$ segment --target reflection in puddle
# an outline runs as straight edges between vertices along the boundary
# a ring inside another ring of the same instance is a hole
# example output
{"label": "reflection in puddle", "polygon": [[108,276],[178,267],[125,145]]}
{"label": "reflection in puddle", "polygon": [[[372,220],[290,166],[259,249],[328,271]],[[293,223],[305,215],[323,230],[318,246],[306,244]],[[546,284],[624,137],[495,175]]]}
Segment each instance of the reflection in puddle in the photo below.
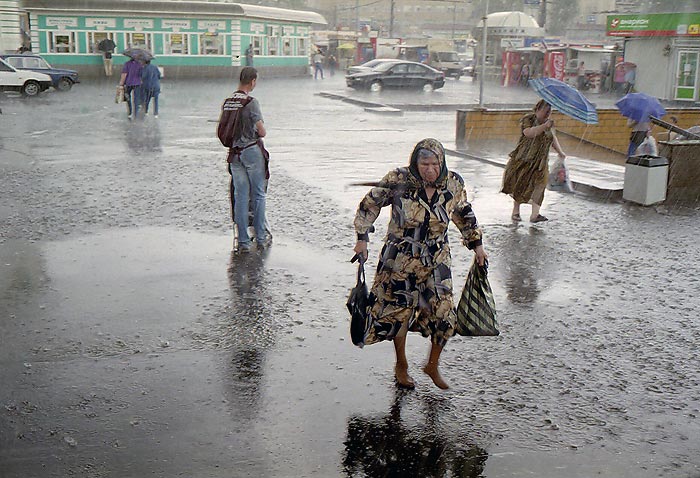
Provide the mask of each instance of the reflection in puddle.
{"label": "reflection in puddle", "polygon": [[342,464],[345,475],[349,477],[446,477],[477,478],[482,476],[488,455],[485,450],[475,445],[467,443],[464,439],[441,430],[439,414],[445,407],[441,400],[424,399],[424,409],[422,415],[426,421],[410,426],[401,419],[402,402],[409,392],[397,390],[394,401],[388,414],[379,416],[351,416],[348,422],[345,444],[345,453]]}
{"label": "reflection in puddle", "polygon": [[159,124],[156,120],[133,120],[125,124],[126,126],[124,133],[126,142],[129,149],[133,152],[137,154],[152,152],[158,152],[162,151],[162,137]]}
{"label": "reflection in puddle", "polygon": [[542,233],[538,229],[530,227],[528,235],[519,234],[517,230],[512,234],[506,237],[500,252],[500,260],[506,267],[505,287],[508,299],[511,303],[526,304],[535,303],[541,292],[539,281],[544,260],[542,250],[541,240],[537,237]]}
{"label": "reflection in puddle", "polygon": [[253,418],[261,401],[261,384],[264,374],[264,366],[271,335],[269,314],[273,313],[269,309],[266,291],[267,287],[265,265],[267,255],[266,250],[263,254],[253,253],[242,255],[231,254],[228,271],[228,276],[234,312],[227,320],[229,337],[233,345],[230,349],[231,355],[228,361],[227,379],[229,383],[226,388],[228,397],[237,415],[244,418]]}

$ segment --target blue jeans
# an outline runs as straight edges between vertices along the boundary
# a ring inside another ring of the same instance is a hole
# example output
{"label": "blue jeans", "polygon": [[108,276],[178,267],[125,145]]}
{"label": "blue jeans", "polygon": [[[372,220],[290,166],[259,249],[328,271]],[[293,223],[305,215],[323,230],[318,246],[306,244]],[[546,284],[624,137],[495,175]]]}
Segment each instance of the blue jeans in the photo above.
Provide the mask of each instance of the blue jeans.
{"label": "blue jeans", "polygon": [[238,231],[239,248],[251,248],[251,239],[248,232],[250,202],[252,203],[253,217],[253,225],[257,242],[262,245],[266,238],[266,223],[265,204],[266,200],[265,185],[265,177],[266,173],[264,159],[260,148],[255,145],[242,151],[240,157],[232,161],[229,166],[234,186],[234,221]]}
{"label": "blue jeans", "polygon": [[128,114],[130,116],[137,117],[139,110],[139,106],[141,102],[141,86],[137,85],[138,86],[125,86],[124,94],[127,106]]}
{"label": "blue jeans", "polygon": [[323,68],[321,63],[317,62],[314,66],[315,66],[314,79],[318,79],[317,78],[319,71],[321,75],[321,79],[324,79],[324,75]]}
{"label": "blue jeans", "polygon": [[153,99],[154,103],[154,107],[153,114],[157,116],[159,114],[158,99],[159,95],[159,91],[152,89],[143,89],[143,96],[142,100],[143,100],[144,109],[145,113],[148,113],[151,99]]}

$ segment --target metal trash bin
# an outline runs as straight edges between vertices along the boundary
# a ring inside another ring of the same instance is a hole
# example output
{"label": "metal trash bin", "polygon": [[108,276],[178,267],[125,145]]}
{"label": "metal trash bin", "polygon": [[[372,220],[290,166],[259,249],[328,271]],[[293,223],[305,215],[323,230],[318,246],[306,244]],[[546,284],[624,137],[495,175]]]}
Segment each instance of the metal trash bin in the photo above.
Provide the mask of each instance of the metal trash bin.
{"label": "metal trash bin", "polygon": [[630,156],[626,162],[624,181],[623,199],[643,205],[649,205],[664,201],[666,197],[667,184],[668,180],[669,161],[663,157],[648,155]]}

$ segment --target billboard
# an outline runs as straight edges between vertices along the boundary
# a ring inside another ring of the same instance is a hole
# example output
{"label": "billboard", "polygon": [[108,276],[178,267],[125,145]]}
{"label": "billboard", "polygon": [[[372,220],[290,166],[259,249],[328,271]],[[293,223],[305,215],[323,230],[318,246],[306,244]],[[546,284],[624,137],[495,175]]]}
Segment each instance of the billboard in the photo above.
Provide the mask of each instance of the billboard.
{"label": "billboard", "polygon": [[655,14],[623,15],[608,15],[606,32],[607,36],[628,37],[673,36],[700,37],[700,12],[692,13],[671,13]]}

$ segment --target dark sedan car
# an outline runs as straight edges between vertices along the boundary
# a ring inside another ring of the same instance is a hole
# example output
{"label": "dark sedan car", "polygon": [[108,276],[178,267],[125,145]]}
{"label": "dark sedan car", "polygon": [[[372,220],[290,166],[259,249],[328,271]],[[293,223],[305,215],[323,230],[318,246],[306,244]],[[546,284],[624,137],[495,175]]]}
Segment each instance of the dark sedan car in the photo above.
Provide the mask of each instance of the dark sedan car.
{"label": "dark sedan car", "polygon": [[370,70],[345,76],[347,86],[357,89],[369,89],[374,92],[378,92],[385,88],[417,88],[429,91],[443,87],[445,82],[444,73],[421,63],[406,61],[379,64]]}
{"label": "dark sedan car", "polygon": [[5,55],[0,55],[1,58],[14,67],[19,70],[29,70],[48,75],[51,77],[54,88],[59,91],[67,91],[71,89],[74,84],[80,82],[77,72],[73,70],[54,68],[40,56],[29,54],[7,54]]}
{"label": "dark sedan car", "polygon": [[394,59],[374,59],[360,65],[353,66],[348,68],[347,73],[349,75],[371,70],[371,69],[376,67],[383,63],[394,63],[399,62],[402,60]]}

